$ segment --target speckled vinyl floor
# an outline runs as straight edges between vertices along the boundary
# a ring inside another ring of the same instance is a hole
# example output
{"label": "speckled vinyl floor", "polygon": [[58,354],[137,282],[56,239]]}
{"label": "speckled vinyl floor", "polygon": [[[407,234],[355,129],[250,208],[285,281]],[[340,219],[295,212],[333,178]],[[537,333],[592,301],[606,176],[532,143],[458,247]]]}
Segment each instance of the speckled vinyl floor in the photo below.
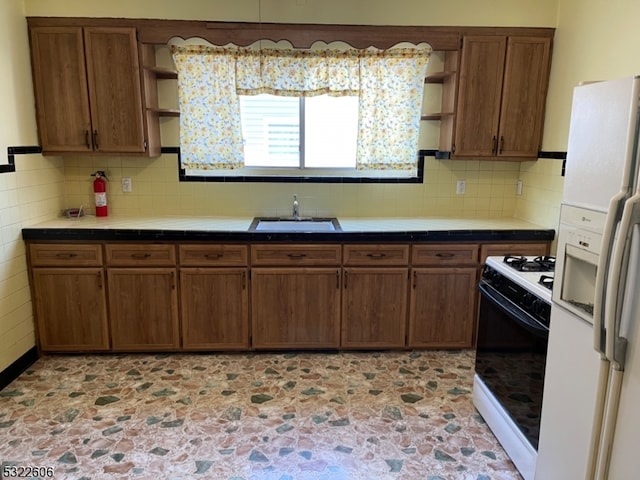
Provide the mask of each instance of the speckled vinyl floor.
{"label": "speckled vinyl floor", "polygon": [[488,480],[521,479],[514,467],[472,405],[473,351],[441,352],[352,353],[288,353],[161,355],[45,356],[0,393],[0,460],[6,472],[17,473],[17,467],[34,466],[53,467],[39,478],[72,479],[101,479],[124,478],[142,479],[289,480],[324,479]]}

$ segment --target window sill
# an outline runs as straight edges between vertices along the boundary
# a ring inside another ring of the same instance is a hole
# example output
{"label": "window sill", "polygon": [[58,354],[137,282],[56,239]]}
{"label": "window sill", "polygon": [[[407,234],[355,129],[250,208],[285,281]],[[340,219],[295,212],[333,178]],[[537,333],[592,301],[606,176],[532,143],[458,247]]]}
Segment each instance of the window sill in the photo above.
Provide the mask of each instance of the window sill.
{"label": "window sill", "polygon": [[342,184],[347,183],[354,184],[377,183],[423,183],[424,175],[424,156],[433,156],[436,152],[428,150],[421,150],[419,153],[417,172],[416,176],[406,177],[400,177],[382,176],[378,177],[364,176],[320,176],[316,175],[312,176],[305,175],[295,176],[289,175],[285,176],[275,175],[241,176],[242,175],[193,175],[189,174],[183,169],[179,169],[179,182],[209,182],[213,183],[217,182],[234,183],[284,183],[337,183]]}

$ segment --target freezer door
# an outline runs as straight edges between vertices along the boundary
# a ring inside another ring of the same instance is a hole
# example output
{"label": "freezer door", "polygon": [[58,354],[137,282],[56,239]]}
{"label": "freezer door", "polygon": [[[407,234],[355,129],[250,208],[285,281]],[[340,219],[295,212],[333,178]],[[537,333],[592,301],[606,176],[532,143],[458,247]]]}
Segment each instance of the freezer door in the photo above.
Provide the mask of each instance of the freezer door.
{"label": "freezer door", "polygon": [[587,469],[593,414],[595,406],[599,364],[599,356],[592,347],[592,326],[587,322],[554,303],[552,310],[543,399],[540,436],[535,478],[537,480],[584,480]]}
{"label": "freezer door", "polygon": [[[624,365],[624,373],[618,399],[610,397],[607,403],[611,404],[618,401],[610,458],[607,458],[606,451],[601,451],[602,461],[608,464],[609,478],[618,480],[636,480],[640,471],[640,458],[637,453],[640,442],[640,412],[638,408],[640,401],[640,298],[638,294],[640,287],[640,228],[636,223],[631,229],[631,237],[625,257],[622,288],[624,292],[623,303],[620,307],[620,322],[615,331],[621,338],[616,342],[626,344],[626,358],[617,358]],[[617,405],[608,405],[613,409]],[[606,470],[606,464],[600,468]],[[602,450],[609,446],[604,444]],[[616,352],[620,357],[624,354]]]}
{"label": "freezer door", "polygon": [[612,197],[621,190],[628,190],[633,186],[635,175],[634,143],[637,126],[638,100],[640,93],[639,81],[636,76],[575,87],[574,92],[567,155],[563,202],[572,205],[607,212]]}

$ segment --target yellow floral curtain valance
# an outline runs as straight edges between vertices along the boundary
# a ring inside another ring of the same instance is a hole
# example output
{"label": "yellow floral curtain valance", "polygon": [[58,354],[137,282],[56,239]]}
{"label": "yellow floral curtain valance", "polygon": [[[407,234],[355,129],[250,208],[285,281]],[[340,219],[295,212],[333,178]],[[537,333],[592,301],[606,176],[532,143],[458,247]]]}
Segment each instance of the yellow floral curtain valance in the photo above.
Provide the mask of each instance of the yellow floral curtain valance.
{"label": "yellow floral curtain valance", "polygon": [[243,166],[242,136],[238,95],[268,94],[286,96],[309,96],[326,94],[336,96],[350,95],[359,97],[359,125],[357,163],[358,169],[415,169],[417,157],[419,123],[425,72],[431,48],[398,48],[382,51],[374,49],[356,50],[291,50],[213,47],[200,45],[173,46],[172,52],[177,67],[181,115],[181,155],[184,168],[238,168]]}

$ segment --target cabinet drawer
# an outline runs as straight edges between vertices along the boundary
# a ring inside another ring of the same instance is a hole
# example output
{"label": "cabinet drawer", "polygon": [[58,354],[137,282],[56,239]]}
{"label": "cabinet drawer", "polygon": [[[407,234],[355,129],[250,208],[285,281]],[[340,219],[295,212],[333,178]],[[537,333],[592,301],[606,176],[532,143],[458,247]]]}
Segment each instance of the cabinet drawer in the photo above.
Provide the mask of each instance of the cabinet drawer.
{"label": "cabinet drawer", "polygon": [[243,266],[247,265],[248,257],[248,247],[245,245],[227,245],[221,244],[219,245],[179,245],[179,257],[181,266],[207,266],[211,265],[220,266]]}
{"label": "cabinet drawer", "polygon": [[454,265],[476,265],[478,261],[479,246],[474,244],[463,245],[457,244],[433,244],[431,245],[413,245],[411,261],[414,266],[422,265],[429,266]]}
{"label": "cabinet drawer", "polygon": [[251,247],[251,265],[339,265],[341,262],[341,245],[255,245]]}
{"label": "cabinet drawer", "polygon": [[103,262],[101,245],[97,244],[29,244],[31,266],[101,266]]}
{"label": "cabinet drawer", "polygon": [[480,262],[483,264],[488,256],[499,256],[503,257],[507,255],[518,256],[537,256],[548,255],[549,251],[549,243],[505,243],[503,244],[486,244],[482,245],[480,253]]}
{"label": "cabinet drawer", "polygon": [[409,260],[409,245],[344,245],[344,261],[345,265],[353,266],[358,265],[369,265],[373,266],[382,265],[407,265]]}
{"label": "cabinet drawer", "polygon": [[106,244],[106,260],[108,265],[113,266],[171,266],[176,264],[175,246],[168,244]]}

